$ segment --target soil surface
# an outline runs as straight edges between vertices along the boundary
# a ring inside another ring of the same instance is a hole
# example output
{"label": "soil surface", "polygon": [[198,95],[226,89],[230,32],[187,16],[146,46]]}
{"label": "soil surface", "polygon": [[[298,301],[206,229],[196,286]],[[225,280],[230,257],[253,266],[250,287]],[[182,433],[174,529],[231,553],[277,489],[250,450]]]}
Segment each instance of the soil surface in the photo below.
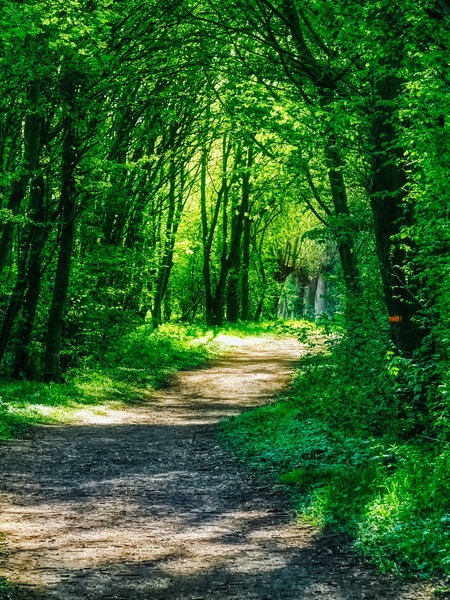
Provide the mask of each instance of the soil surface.
{"label": "soil surface", "polygon": [[269,401],[287,382],[304,349],[293,339],[256,339],[243,341],[230,355],[206,369],[179,374],[171,387],[136,408],[108,413],[100,417],[86,412],[75,425],[38,427],[25,439],[0,443],[0,530],[4,535],[0,574],[18,586],[13,598],[32,600],[80,600],[84,599],[121,600],[295,600],[317,598],[324,600],[380,599],[423,600],[433,597],[430,588],[416,584],[403,584],[379,575],[355,556],[346,540],[339,536],[297,524],[282,487],[264,484],[218,446],[215,436],[215,424],[228,416]]}

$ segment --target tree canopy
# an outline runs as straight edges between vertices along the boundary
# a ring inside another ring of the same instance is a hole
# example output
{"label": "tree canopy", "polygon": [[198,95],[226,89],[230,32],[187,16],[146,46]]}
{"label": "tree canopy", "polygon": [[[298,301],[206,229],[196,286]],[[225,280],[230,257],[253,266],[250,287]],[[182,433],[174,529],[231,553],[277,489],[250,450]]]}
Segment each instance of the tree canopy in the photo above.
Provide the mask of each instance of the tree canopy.
{"label": "tree canopy", "polygon": [[278,317],[287,278],[295,277],[296,315],[339,317],[355,343],[375,334],[405,360],[419,360],[422,387],[433,387],[434,401],[444,407],[440,388],[448,363],[449,177],[449,3],[445,0],[358,3],[290,0],[223,1],[179,0],[170,3],[136,0],[120,6],[107,0],[73,0],[61,2],[2,0],[0,153],[2,160],[0,224],[0,357],[3,371],[10,376],[60,381],[65,370],[91,355],[120,332],[148,320],[156,328],[165,320],[204,321],[211,325]]}

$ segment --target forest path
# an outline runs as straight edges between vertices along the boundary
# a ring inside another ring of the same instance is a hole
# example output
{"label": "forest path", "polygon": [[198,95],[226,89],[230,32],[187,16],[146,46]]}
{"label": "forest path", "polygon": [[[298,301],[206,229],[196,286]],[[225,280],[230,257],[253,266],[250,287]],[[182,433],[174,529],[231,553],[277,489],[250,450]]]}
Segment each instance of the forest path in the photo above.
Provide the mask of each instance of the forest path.
{"label": "forest path", "polygon": [[215,423],[231,414],[265,403],[287,383],[303,349],[294,339],[252,339],[245,340],[233,353],[206,369],[180,373],[173,385],[139,408],[113,412],[70,426],[48,426],[36,428],[28,439],[0,443],[0,531],[6,534],[0,573],[18,586],[14,599],[102,600],[295,600],[317,598],[324,600],[383,599],[410,600],[432,598],[424,587],[409,587],[378,576],[358,561],[340,537],[295,524],[283,490],[263,485],[215,443]]}

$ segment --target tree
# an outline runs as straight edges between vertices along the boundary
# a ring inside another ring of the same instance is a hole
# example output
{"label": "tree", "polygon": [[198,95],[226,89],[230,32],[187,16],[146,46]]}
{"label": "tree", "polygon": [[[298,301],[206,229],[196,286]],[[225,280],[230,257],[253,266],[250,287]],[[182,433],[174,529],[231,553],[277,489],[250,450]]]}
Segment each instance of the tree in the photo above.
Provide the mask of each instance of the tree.
{"label": "tree", "polygon": [[76,120],[78,115],[77,102],[80,91],[78,79],[79,75],[76,69],[69,65],[65,69],[61,81],[61,95],[64,113],[62,128],[61,186],[59,211],[61,220],[60,227],[58,256],[51,302],[49,312],[44,363],[44,381],[61,381],[60,357],[62,334],[74,242],[78,192],[76,184],[76,168],[80,158],[80,147],[77,135],[78,124]]}

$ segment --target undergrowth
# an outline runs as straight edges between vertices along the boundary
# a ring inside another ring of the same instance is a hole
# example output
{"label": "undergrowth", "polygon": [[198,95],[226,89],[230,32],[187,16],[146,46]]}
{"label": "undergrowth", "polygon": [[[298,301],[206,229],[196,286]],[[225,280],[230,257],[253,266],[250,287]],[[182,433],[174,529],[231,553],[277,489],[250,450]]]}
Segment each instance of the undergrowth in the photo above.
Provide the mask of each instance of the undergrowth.
{"label": "undergrowth", "polygon": [[277,336],[290,336],[297,337],[300,341],[310,342],[312,338],[320,336],[324,328],[306,320],[292,320],[276,319],[278,320],[251,322],[226,323],[222,326],[209,328],[216,335],[227,335],[242,338],[253,336],[257,337],[266,336],[272,337]]}
{"label": "undergrowth", "polygon": [[5,578],[1,577],[0,578],[0,600],[13,600],[13,589],[12,587]]}
{"label": "undergrowth", "polygon": [[[241,323],[220,327],[208,327],[199,325],[164,324],[154,332],[150,325],[142,325],[121,336],[102,351],[98,348],[95,355],[85,359],[84,364],[66,372],[64,384],[0,378],[0,439],[8,439],[21,435],[27,427],[40,423],[69,422],[77,418],[82,410],[100,415],[109,409],[140,402],[153,390],[163,387],[177,371],[195,368],[226,349],[227,342],[226,338],[219,346],[216,342],[220,335],[237,337],[275,335],[305,335],[309,326],[300,322],[281,322]],[[232,340],[227,343],[232,347]]]}
{"label": "undergrowth", "polygon": [[176,371],[195,368],[219,352],[214,342],[215,334],[210,330],[196,326],[164,325],[154,332],[147,326],[141,326],[118,339],[114,345],[106,349],[101,359],[87,361],[83,367],[67,372],[63,384],[48,384],[32,381],[21,381],[4,378],[0,379],[0,439],[7,439],[20,435],[28,426],[40,423],[69,422],[82,412],[87,410],[96,414],[101,414],[111,408],[118,408],[124,405],[138,403],[152,391],[165,385]]}
{"label": "undergrowth", "polygon": [[311,345],[311,352],[302,362],[290,388],[277,402],[241,414],[222,423],[219,429],[220,441],[248,464],[266,476],[290,486],[293,501],[300,519],[319,526],[331,527],[351,534],[358,550],[377,564],[382,571],[389,571],[401,576],[450,576],[450,445],[437,435],[415,434],[411,415],[403,404],[404,398],[398,391],[399,384],[385,347],[374,338],[367,337],[363,345],[335,335],[328,338],[328,347]]}

